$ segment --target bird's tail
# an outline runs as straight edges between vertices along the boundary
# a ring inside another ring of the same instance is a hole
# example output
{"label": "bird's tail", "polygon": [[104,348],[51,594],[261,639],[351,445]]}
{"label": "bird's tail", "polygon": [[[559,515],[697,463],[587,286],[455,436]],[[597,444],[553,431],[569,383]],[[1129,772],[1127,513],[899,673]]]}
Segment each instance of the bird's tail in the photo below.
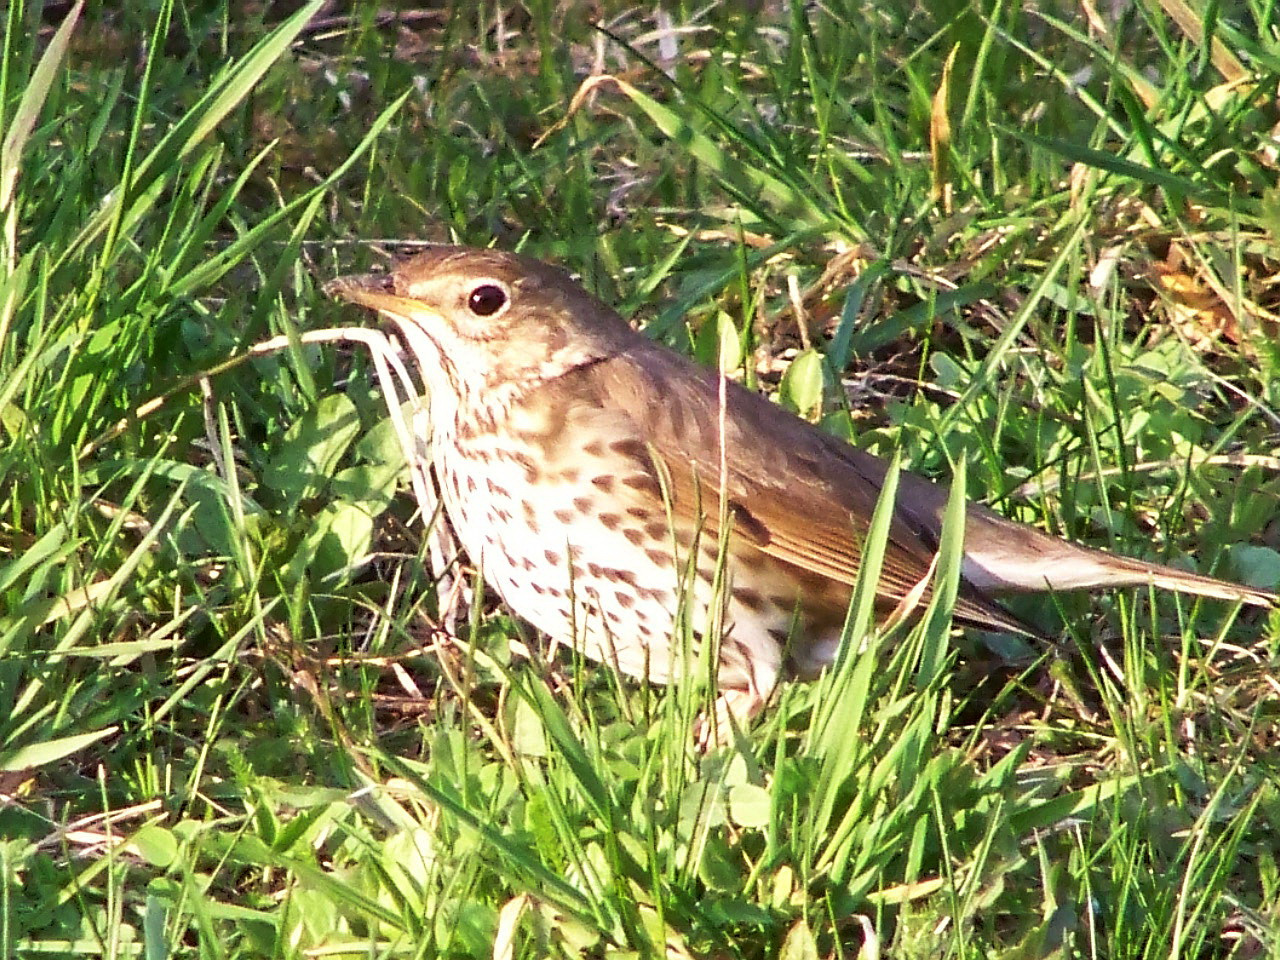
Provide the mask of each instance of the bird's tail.
{"label": "bird's tail", "polygon": [[989,542],[983,550],[967,552],[964,570],[965,577],[980,589],[998,592],[1062,591],[1095,588],[1127,587],[1152,585],[1166,590],[1265,607],[1280,607],[1280,595],[1264,589],[1246,586],[1157,563],[1137,560],[1038,534],[1034,552],[1026,550],[1027,544],[1019,544],[1016,550],[994,550]]}

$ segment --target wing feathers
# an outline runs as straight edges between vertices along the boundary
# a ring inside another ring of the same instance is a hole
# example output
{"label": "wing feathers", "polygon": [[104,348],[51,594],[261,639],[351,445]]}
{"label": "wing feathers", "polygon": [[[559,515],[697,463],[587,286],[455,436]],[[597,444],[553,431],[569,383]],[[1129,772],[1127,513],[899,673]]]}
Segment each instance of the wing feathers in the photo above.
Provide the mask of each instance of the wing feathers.
{"label": "wing feathers", "polygon": [[[720,386],[715,374],[645,340],[619,354],[575,370],[578,386],[600,415],[625,418],[626,422],[610,424],[614,433],[630,426],[635,438],[628,448],[639,472],[655,479],[671,498],[675,515],[693,528],[717,535],[722,492],[737,542],[797,571],[797,581],[823,579],[822,601],[807,597],[804,602],[845,606],[861,565],[863,539],[883,486],[888,463],[805,424],[759,395],[728,382],[727,410],[720,409]],[[1079,546],[1008,520],[980,504],[967,505],[964,576],[955,610],[958,619],[975,626],[1032,634],[1036,633],[988,597],[984,590],[1036,590],[1151,583],[1170,589],[1263,605],[1277,603],[1275,594]],[[899,485],[878,591],[885,603],[895,604],[930,576],[948,490],[905,471]]]}
{"label": "wing feathers", "polygon": [[[806,603],[832,604],[834,616],[842,616],[862,562],[862,543],[883,482],[883,462],[808,427],[753,393],[728,383],[733,394],[725,422],[724,476],[727,511],[736,541],[796,570],[802,579],[830,581],[821,598],[806,596]],[[719,536],[721,486],[719,385],[713,375],[664,351],[653,350],[639,364],[625,355],[590,366],[591,387],[614,399],[613,409],[627,409],[650,457],[657,460],[677,518],[711,536]],[[887,605],[896,604],[931,576],[938,520],[917,522],[900,508],[891,527],[878,590]],[[962,620],[986,628],[1035,633],[969,584],[963,584],[955,614]],[[834,462],[858,473],[853,481],[836,485],[823,472]],[[905,487],[923,484],[940,494],[937,508],[940,512],[946,491],[904,473]]]}

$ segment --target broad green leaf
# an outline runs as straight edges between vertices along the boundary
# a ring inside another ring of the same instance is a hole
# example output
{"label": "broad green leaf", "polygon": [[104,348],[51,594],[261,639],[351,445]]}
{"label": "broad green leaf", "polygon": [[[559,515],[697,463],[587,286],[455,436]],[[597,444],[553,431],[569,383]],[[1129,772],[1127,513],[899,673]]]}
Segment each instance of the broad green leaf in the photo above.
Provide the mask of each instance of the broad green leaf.
{"label": "broad green leaf", "polygon": [[823,359],[818,351],[812,349],[803,352],[789,365],[782,379],[779,389],[779,399],[784,406],[796,413],[811,420],[816,419],[821,412],[824,389]]}
{"label": "broad green leaf", "polygon": [[345,394],[331,394],[323,398],[288,429],[263,472],[263,483],[285,495],[294,507],[302,499],[315,495],[334,473],[337,464],[359,433],[360,419],[354,404]]}
{"label": "broad green leaf", "polygon": [[329,486],[332,495],[359,506],[369,514],[375,516],[385,511],[392,501],[401,479],[407,475],[407,469],[402,463],[388,462],[377,462],[360,464],[336,472]]}
{"label": "broad green leaf", "polygon": [[374,524],[371,515],[359,505],[343,502],[337,502],[326,507],[315,519],[313,536],[316,541],[316,549],[311,572],[325,579],[332,574],[343,573],[367,560],[372,544]]}
{"label": "broad green leaf", "polygon": [[795,923],[789,931],[778,954],[778,960],[819,960],[819,951],[812,931],[806,921],[802,919]]}
{"label": "broad green leaf", "polygon": [[703,322],[698,331],[695,340],[695,358],[703,365],[730,375],[741,367],[743,358],[741,335],[732,318],[724,311],[718,311],[714,318]]}
{"label": "broad green leaf", "polygon": [[1274,590],[1280,583],[1280,552],[1268,547],[1245,544],[1236,544],[1228,548],[1233,567],[1238,571],[1240,580],[1247,585]]}
{"label": "broad green leaf", "polygon": [[768,826],[771,820],[772,800],[770,792],[763,787],[753,784],[739,784],[730,788],[728,796],[728,811],[730,820],[743,827],[762,829]]}
{"label": "broad green leaf", "polygon": [[176,860],[179,852],[179,842],[171,831],[157,824],[147,824],[140,828],[129,838],[125,849],[140,856],[155,867],[166,869]]}

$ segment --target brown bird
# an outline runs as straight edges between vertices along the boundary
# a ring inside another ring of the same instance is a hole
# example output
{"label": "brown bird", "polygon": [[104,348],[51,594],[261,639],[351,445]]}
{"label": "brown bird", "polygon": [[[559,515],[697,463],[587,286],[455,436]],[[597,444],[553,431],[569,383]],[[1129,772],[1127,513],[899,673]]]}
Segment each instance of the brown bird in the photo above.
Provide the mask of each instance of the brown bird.
{"label": "brown bird", "polygon": [[[326,285],[328,295],[374,309],[389,321],[390,336],[420,373],[429,397],[429,436],[414,456],[429,455],[449,519],[465,551],[515,614],[627,674],[664,683],[679,678],[684,656],[672,637],[684,615],[696,635],[720,614],[718,681],[723,706],[740,722],[755,714],[785,670],[811,676],[834,660],[870,520],[889,466],[730,381],[722,414],[720,377],[642,335],[558,269],[530,258],[497,251],[441,246],[402,262],[391,274],[339,278]],[[1068,543],[970,502],[966,514],[962,582],[953,615],[961,624],[1000,631],[1035,632],[992,600],[989,593],[1145,585],[1263,606],[1276,604],[1276,594]],[[924,478],[902,473],[877,598],[889,610],[930,577],[948,492]],[[723,584],[714,588],[723,517],[728,519]]]}

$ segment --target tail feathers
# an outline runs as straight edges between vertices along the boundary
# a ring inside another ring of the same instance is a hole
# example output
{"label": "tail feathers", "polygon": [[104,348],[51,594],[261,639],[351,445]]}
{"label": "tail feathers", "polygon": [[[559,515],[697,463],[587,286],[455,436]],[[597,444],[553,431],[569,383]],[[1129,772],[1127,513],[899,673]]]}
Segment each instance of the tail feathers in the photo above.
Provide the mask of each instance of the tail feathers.
{"label": "tail feathers", "polygon": [[1171,591],[1266,607],[1280,606],[1280,595],[1270,591],[1249,587],[1155,563],[1146,562],[1078,546],[1067,542],[1050,540],[1033,558],[1023,549],[1014,555],[989,551],[966,553],[964,576],[979,589],[1000,592],[1056,591],[1153,585]]}
{"label": "tail feathers", "polygon": [[1185,572],[1159,566],[1151,568],[1150,583],[1167,590],[1265,607],[1280,607],[1280,596],[1273,592],[1245,586]]}

